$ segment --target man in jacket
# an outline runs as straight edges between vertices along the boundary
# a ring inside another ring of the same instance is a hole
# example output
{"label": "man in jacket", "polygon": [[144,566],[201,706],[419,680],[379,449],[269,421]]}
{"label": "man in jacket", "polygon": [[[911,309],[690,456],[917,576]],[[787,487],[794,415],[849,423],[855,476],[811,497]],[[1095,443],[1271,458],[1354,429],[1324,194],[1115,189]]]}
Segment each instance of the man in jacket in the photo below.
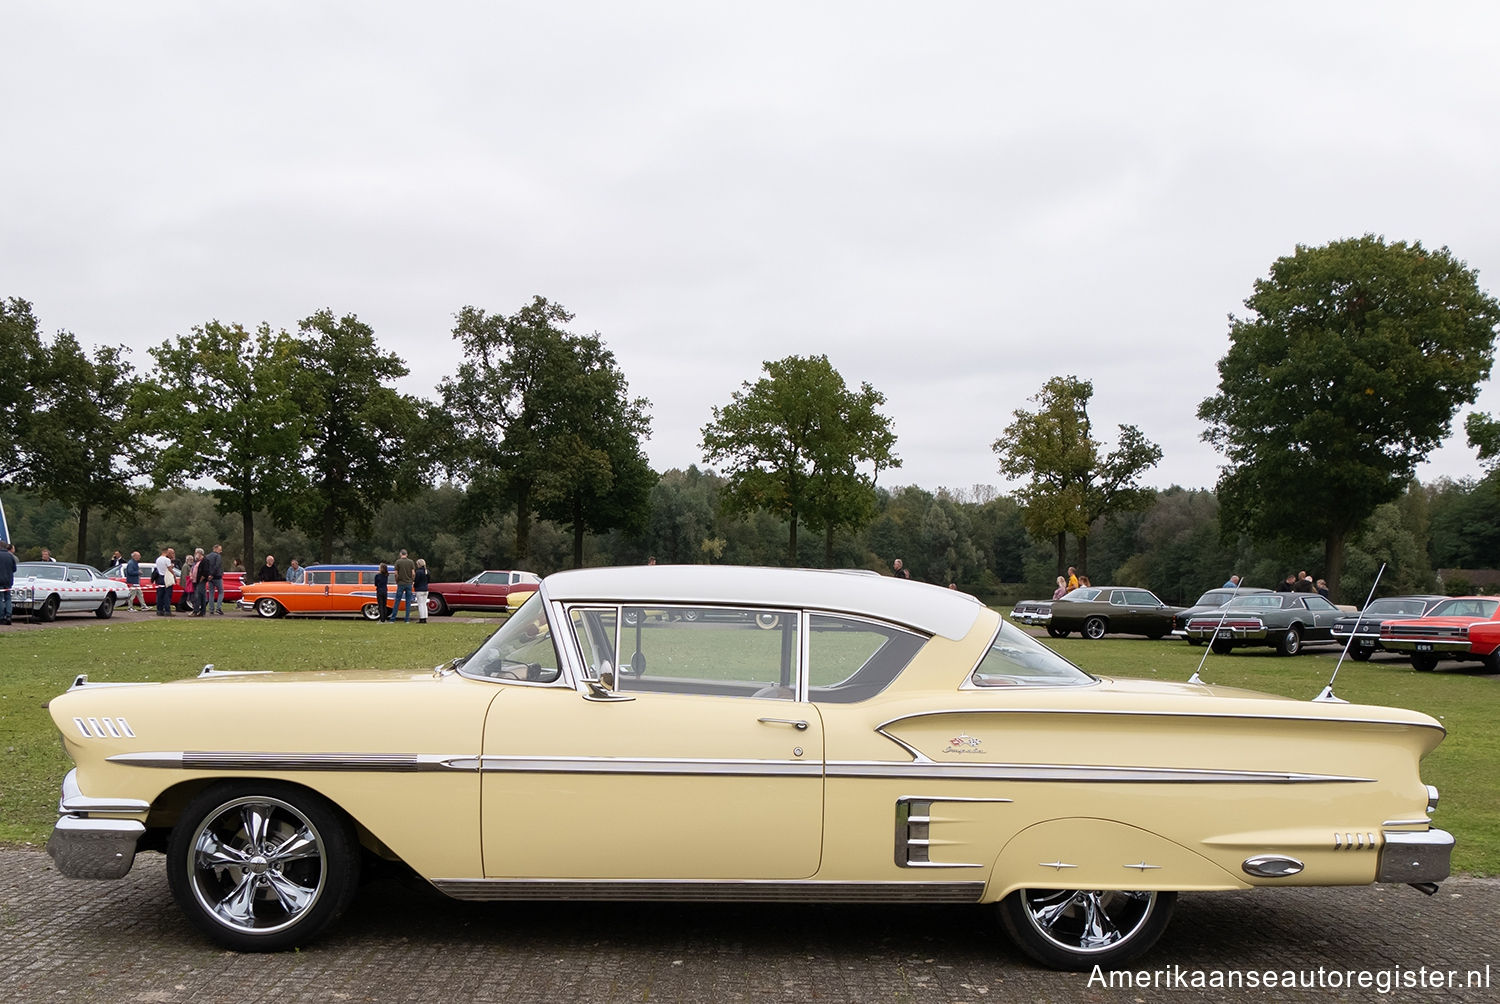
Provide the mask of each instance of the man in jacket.
{"label": "man in jacket", "polygon": [[409,623],[411,618],[415,564],[409,557],[406,549],[401,549],[395,565],[395,575],[397,587],[389,620],[394,623],[404,594],[406,602],[405,621]]}
{"label": "man in jacket", "polygon": [[143,598],[143,594],[140,584],[141,575],[140,556],[139,551],[133,551],[123,570],[128,590],[128,598],[127,609],[131,611],[140,610],[144,612],[147,608]]}
{"label": "man in jacket", "polygon": [[0,539],[0,624],[10,625],[12,621],[12,598],[11,594],[14,584],[14,579],[18,564],[14,555],[11,551],[7,541]]}
{"label": "man in jacket", "polygon": [[204,559],[207,576],[207,610],[211,613],[222,615],[223,585],[223,577],[222,544],[215,544],[210,552]]}

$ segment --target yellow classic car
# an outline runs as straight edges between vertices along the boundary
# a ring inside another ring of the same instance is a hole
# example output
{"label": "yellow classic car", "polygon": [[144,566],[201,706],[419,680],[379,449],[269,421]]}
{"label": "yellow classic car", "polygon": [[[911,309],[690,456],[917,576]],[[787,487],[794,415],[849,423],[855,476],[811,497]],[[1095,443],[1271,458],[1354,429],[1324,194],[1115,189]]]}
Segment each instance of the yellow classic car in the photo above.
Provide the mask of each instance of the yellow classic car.
{"label": "yellow classic car", "polygon": [[231,674],[206,669],[199,678],[164,684],[96,685],[82,677],[49,708],[76,768],[67,775],[49,850],[64,876],[119,879],[140,851],[164,851],[174,899],[206,935],[236,950],[279,950],[306,943],[347,908],[368,858],[400,859],[444,894],[466,900],[637,899],[993,904],[1006,931],[1038,962],[1065,969],[1118,968],[1148,950],[1167,924],[1177,893],[1276,886],[1406,883],[1430,892],[1447,875],[1453,837],[1429,823],[1437,793],[1420,781],[1418,763],[1445,735],[1437,721],[1417,712],[1323,700],[1305,702],[1209,685],[1105,678],[1084,673],[964,593],[863,573],[730,567],[653,566],[556,573],[474,653],[431,671]]}

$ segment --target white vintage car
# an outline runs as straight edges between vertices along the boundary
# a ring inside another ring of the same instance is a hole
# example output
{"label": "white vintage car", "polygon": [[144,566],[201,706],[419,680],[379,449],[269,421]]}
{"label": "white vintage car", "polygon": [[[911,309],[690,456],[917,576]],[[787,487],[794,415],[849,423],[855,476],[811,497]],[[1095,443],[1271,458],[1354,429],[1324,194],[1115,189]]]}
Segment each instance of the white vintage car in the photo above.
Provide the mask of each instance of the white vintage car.
{"label": "white vintage car", "polygon": [[1438,722],[1414,711],[1275,697],[1200,684],[1104,679],[1079,670],[965,594],[908,581],[848,573],[729,567],[661,566],[570,571],[554,575],[475,652],[435,671],[229,674],[206,669],[198,679],[164,684],[77,684],[49,706],[72,760],[49,850],[65,876],[119,879],[140,850],[165,851],[173,896],[202,931],[235,950],[276,950],[306,943],[350,904],[365,858],[401,859],[442,893],[465,900],[639,899],[997,904],[1001,922],[1027,953],[1048,966],[1077,969],[1120,966],[1146,951],[1165,928],[1177,893],[1273,886],[1409,883],[1430,892],[1448,873],[1452,836],[1429,824],[1437,793],[1419,780],[1418,763],[1445,735]]}
{"label": "white vintage car", "polygon": [[35,561],[20,563],[16,571],[12,595],[14,614],[28,613],[36,621],[50,621],[60,614],[77,613],[91,613],[102,619],[111,618],[118,601],[126,596],[127,590],[123,582],[106,577],[92,566],[76,563]]}

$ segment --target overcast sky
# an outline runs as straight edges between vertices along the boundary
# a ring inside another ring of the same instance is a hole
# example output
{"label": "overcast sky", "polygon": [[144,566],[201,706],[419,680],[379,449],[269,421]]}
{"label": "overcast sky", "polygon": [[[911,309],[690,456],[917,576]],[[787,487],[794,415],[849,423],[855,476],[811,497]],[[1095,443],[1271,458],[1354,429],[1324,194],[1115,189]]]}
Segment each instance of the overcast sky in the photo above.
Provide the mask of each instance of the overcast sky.
{"label": "overcast sky", "polygon": [[[508,315],[539,293],[575,312],[574,331],[600,333],[654,416],[647,456],[658,470],[701,462],[700,429],[766,359],[824,353],[853,386],[865,380],[886,395],[904,465],[881,480],[937,488],[1002,483],[990,444],[1049,377],[1068,373],[1093,381],[1095,431],[1134,423],[1166,453],[1148,484],[1211,487],[1220,459],[1202,440],[1196,405],[1214,392],[1232,314],[1279,255],[1367,232],[1449,248],[1500,295],[1498,7],[1491,3],[747,3],[15,2],[0,7],[0,97],[6,142],[0,161],[0,296],[31,300],[45,331],[71,330],[86,344],[128,344],[140,369],[148,347],[211,319],[289,329],[320,308],[359,315],[413,370],[403,389],[426,396],[458,365],[452,317],[466,303]],[[1420,477],[1476,473],[1460,425]],[[1500,391],[1490,381],[1476,407],[1500,413]]]}

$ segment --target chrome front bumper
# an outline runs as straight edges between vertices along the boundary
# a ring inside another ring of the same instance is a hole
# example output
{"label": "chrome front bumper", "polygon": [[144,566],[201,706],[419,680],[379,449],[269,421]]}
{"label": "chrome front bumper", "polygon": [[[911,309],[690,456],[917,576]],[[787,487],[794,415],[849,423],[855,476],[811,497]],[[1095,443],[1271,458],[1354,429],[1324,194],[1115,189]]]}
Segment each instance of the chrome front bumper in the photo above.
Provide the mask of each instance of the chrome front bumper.
{"label": "chrome front bumper", "polygon": [[81,879],[119,879],[130,871],[139,842],[145,831],[145,825],[137,820],[103,816],[146,812],[150,805],[139,800],[94,798],[81,794],[74,769],[65,778],[59,808],[59,819],[47,844],[47,850],[62,876]]}

